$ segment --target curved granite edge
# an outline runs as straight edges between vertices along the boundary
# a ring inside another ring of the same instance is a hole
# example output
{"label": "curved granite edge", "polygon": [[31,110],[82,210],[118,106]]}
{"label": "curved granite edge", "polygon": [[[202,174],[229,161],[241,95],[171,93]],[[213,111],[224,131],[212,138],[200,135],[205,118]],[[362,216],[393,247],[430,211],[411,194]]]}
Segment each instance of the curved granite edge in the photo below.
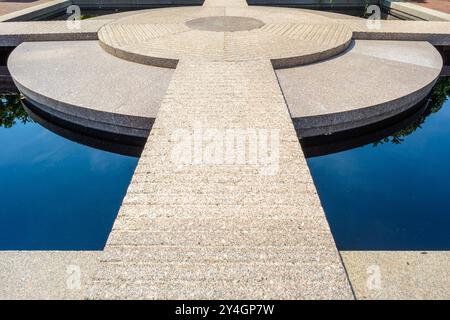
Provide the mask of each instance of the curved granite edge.
{"label": "curved granite edge", "polygon": [[349,37],[347,41],[340,45],[321,52],[314,53],[309,55],[303,55],[283,58],[271,59],[272,65],[274,69],[278,69],[289,68],[306,65],[314,63],[319,63],[323,61],[331,58],[343,52],[350,47],[353,38]]}
{"label": "curved granite edge", "polygon": [[[147,138],[172,75],[173,70],[135,64],[112,56],[104,52],[96,41],[71,42],[56,42],[24,43],[13,51],[8,61],[8,66],[15,84],[19,90],[34,107],[51,116],[66,122],[75,124],[83,132],[96,134],[99,132],[139,139]],[[52,59],[48,58],[48,52],[52,52]]]}
{"label": "curved granite edge", "polygon": [[160,57],[150,56],[120,49],[121,48],[116,48],[102,41],[100,36],[100,40],[99,43],[102,48],[108,53],[118,58],[128,61],[145,65],[153,66],[157,67],[175,69],[178,64],[179,59],[173,59]]}
{"label": "curved granite edge", "polygon": [[278,79],[284,94],[296,129],[300,138],[311,137],[330,134],[366,126],[388,119],[406,111],[416,105],[428,95],[439,76],[442,66],[442,60],[438,52],[430,44],[421,42],[356,41],[348,51],[341,55],[318,64],[288,69],[277,70]]}
{"label": "curved granite edge", "polygon": [[307,117],[292,118],[296,130],[301,138],[318,136],[331,134],[358,128],[363,127],[383,121],[402,113],[415,106],[427,96],[431,91],[437,79],[436,79],[423,88],[408,95],[401,98],[377,105],[364,108],[357,109],[350,111],[319,115]]}
{"label": "curved granite edge", "polygon": [[37,109],[41,110],[45,113],[61,120],[69,122],[78,125],[79,129],[86,132],[93,130],[119,135],[140,138],[145,138],[149,135],[154,119],[142,117],[126,115],[109,112],[103,112],[61,102],[39,94],[21,85],[18,81],[14,80],[15,85],[28,102],[32,104]]}
{"label": "curved granite edge", "polygon": [[[335,56],[343,52],[351,45],[352,40],[350,36],[349,39],[344,43],[338,46],[319,52],[308,55],[293,56],[280,58],[271,59],[272,65],[275,69],[289,68],[308,64],[320,62]],[[179,59],[175,59],[160,57],[146,55],[135,52],[124,50],[111,46],[100,39],[99,44],[106,52],[114,56],[131,62],[158,67],[176,69]]]}
{"label": "curved granite edge", "polygon": [[[372,300],[400,299],[404,300],[417,299],[434,299],[439,300],[446,299],[450,299],[450,274],[448,271],[450,267],[450,251],[341,251],[341,255],[357,299]],[[375,267],[379,270],[382,281],[382,285],[378,287],[368,288],[368,269]]]}
{"label": "curved granite edge", "polygon": [[0,32],[0,46],[17,46],[24,42],[51,41],[83,41],[96,40],[98,39],[97,32],[101,27],[111,21],[103,18],[104,19],[91,20],[89,19],[80,21],[79,28],[71,27],[68,26],[66,21],[38,21],[16,22],[2,22]]}

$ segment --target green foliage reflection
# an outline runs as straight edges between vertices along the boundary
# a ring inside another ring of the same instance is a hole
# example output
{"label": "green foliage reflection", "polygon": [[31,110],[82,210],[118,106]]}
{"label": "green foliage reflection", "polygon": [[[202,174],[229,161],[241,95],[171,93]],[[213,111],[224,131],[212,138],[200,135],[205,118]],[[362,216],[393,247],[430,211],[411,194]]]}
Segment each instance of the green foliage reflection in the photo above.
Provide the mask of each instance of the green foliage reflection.
{"label": "green foliage reflection", "polygon": [[21,101],[21,96],[18,94],[0,94],[0,128],[10,128],[14,126],[18,122],[25,124],[25,123],[32,122],[32,120],[23,107]]}
{"label": "green foliage reflection", "polygon": [[443,77],[438,80],[429,98],[429,105],[426,111],[417,119],[413,123],[401,130],[397,131],[397,132],[374,143],[374,147],[385,143],[401,144],[405,139],[408,136],[414,132],[418,129],[422,128],[422,125],[430,115],[439,111],[450,96],[450,77]]}

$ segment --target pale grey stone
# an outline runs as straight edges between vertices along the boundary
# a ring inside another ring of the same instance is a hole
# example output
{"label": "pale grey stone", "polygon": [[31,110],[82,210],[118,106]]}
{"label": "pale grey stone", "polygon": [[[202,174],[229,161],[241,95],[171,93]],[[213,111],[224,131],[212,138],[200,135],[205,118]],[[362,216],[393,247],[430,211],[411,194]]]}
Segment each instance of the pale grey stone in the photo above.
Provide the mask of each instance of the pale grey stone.
{"label": "pale grey stone", "polygon": [[10,71],[17,86],[25,96],[39,108],[59,118],[87,127],[109,132],[134,136],[144,138],[148,136],[152,124],[157,114],[161,100],[164,95],[172,75],[173,70],[135,64],[112,56],[103,51],[96,42],[91,41],[50,42],[26,43],[19,46],[11,55],[8,63]]}
{"label": "pale grey stone", "polygon": [[428,43],[422,42],[366,41],[358,40],[346,53],[321,63],[294,68],[277,70],[277,75],[295,125],[300,137],[307,137],[334,133],[340,131],[356,128],[384,120],[409,109],[422,100],[431,90],[442,69],[442,58],[435,48]]}

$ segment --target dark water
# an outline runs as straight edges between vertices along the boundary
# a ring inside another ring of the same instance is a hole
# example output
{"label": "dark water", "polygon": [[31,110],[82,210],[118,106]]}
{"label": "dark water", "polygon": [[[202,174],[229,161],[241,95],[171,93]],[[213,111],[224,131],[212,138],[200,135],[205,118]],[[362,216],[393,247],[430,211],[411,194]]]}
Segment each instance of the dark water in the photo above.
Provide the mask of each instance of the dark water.
{"label": "dark water", "polygon": [[450,250],[450,99],[450,78],[442,78],[435,89],[427,112],[405,128],[385,138],[358,148],[328,155],[310,158],[308,162],[335,239],[339,249],[344,250]]}
{"label": "dark water", "polygon": [[92,148],[63,138],[51,132],[32,120],[24,110],[17,96],[0,95],[0,184],[1,188],[0,221],[0,250],[101,250],[104,246],[137,163],[137,158],[120,155]]}

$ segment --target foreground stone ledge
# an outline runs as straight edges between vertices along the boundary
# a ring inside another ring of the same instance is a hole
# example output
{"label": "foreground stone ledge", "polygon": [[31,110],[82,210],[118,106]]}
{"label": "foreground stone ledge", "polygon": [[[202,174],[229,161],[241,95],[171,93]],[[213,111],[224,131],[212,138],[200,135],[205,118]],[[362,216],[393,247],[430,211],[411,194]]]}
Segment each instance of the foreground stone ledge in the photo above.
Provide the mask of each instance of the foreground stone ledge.
{"label": "foreground stone ledge", "polygon": [[[450,252],[446,251],[435,252],[409,251],[340,251],[357,299],[450,299],[450,279],[448,271],[450,267]],[[96,273],[99,261],[107,261],[117,263],[115,258],[102,252],[24,251],[2,251],[0,255],[0,299],[84,299],[96,284],[89,279]],[[169,268],[171,263],[190,263],[210,257],[209,262],[214,264],[224,260],[235,265],[245,257],[254,264],[261,263],[273,264],[293,261],[301,253],[296,249],[273,248],[266,256],[254,252],[254,248],[219,248],[203,247],[193,252],[174,247],[150,247],[145,251],[135,248],[120,248],[124,261],[135,261],[139,259],[156,262],[164,260],[167,264],[161,268]],[[137,298],[144,298],[139,294],[145,292],[145,287],[156,284],[142,282],[141,287],[113,289],[112,284],[110,297],[118,297],[130,291]],[[368,278],[377,272],[380,271],[380,286]],[[79,266],[80,273],[80,288],[73,280]],[[140,275],[136,268],[131,274]]]}
{"label": "foreground stone ledge", "polygon": [[100,252],[95,252],[31,251],[0,251],[0,300],[29,299],[83,299],[86,291],[91,284],[90,277],[95,271]]}
{"label": "foreground stone ledge", "polygon": [[450,251],[444,251],[438,252],[400,251],[343,251],[341,254],[348,274],[357,298],[360,299],[400,299],[404,300],[409,299],[450,299]]}

